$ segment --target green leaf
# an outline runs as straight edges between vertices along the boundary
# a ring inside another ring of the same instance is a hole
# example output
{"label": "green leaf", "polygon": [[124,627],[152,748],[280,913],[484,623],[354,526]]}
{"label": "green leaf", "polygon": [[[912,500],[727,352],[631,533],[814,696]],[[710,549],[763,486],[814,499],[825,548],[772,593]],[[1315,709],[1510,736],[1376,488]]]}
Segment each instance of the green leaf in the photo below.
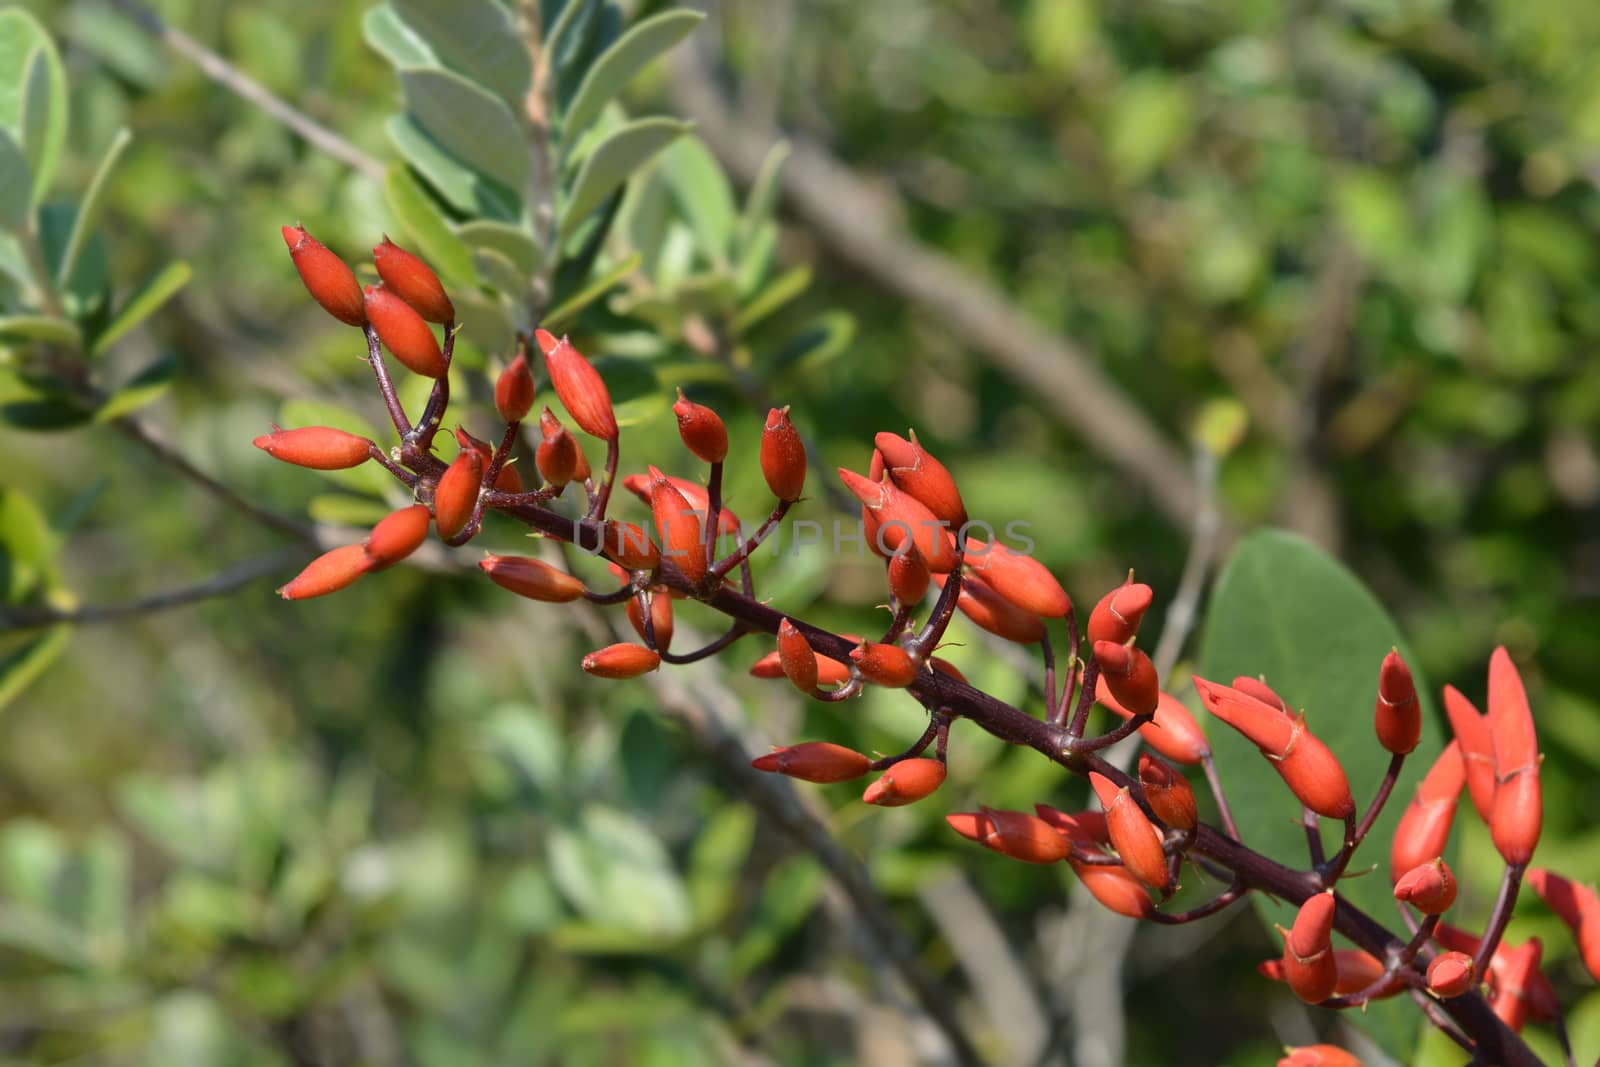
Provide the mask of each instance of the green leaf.
{"label": "green leaf", "polygon": [[637,170],[678,137],[692,127],[690,123],[658,117],[639,120],[624,125],[596,146],[585,159],[573,184],[562,213],[559,241],[564,242],[591,211],[602,203]]}
{"label": "green leaf", "polygon": [[549,54],[554,57],[554,65],[558,71],[567,67],[583,49],[593,30],[595,21],[594,16],[603,5],[597,0],[568,0],[545,34]]}
{"label": "green leaf", "polygon": [[776,365],[787,373],[814,374],[846,350],[855,337],[856,327],[854,318],[848,312],[834,311],[819,316],[805,330],[791,338],[780,348],[775,358]]}
{"label": "green leaf", "polygon": [[132,138],[127,128],[120,128],[114,136],[78,206],[72,230],[56,272],[57,284],[65,288],[73,278],[81,256],[98,220],[110,176]]}
{"label": "green leaf", "polygon": [[68,108],[67,84],[62,65],[53,45],[47,40],[34,48],[29,57],[22,87],[21,142],[33,174],[32,202],[36,205],[43,200],[59,165],[67,134]]}
{"label": "green leaf", "polygon": [[445,65],[442,59],[425,38],[403,19],[391,3],[381,3],[368,10],[363,18],[363,34],[368,43],[396,68],[424,67]]}
{"label": "green leaf", "polygon": [[701,250],[715,268],[722,269],[726,266],[731,249],[736,222],[736,209],[730,184],[720,164],[698,137],[690,136],[679,139],[663,153],[660,169],[672,191],[680,212],[689,221]]}
{"label": "green leaf", "polygon": [[455,211],[471,217],[489,216],[512,221],[520,216],[521,206],[516,194],[470,168],[457,159],[423,129],[411,116],[400,115],[390,117],[385,127],[386,132],[400,154]]}
{"label": "green leaf", "polygon": [[639,253],[635,252],[587,284],[580,290],[564,300],[544,316],[543,328],[554,330],[565,328],[574,320],[581,311],[616,285],[624,278],[638,268],[642,258]]}
{"label": "green leaf", "polygon": [[779,141],[770,148],[761,165],[747,195],[745,206],[740,219],[737,234],[737,253],[741,262],[749,257],[760,231],[772,218],[781,189],[782,169],[792,151],[788,142]]}
{"label": "green leaf", "polygon": [[19,314],[15,315],[0,316],[0,338],[12,337],[22,339],[76,345],[81,341],[78,326],[69,320],[56,318],[41,314]]}
{"label": "green leaf", "polygon": [[[1286,532],[1267,530],[1242,539],[1219,576],[1206,619],[1199,669],[1205,677],[1228,684],[1237,675],[1262,676],[1293,708],[1305,710],[1309,729],[1338,756],[1348,775],[1359,806],[1367,804],[1384,775],[1390,758],[1373,737],[1373,713],[1378,667],[1390,648],[1403,647],[1396,625],[1354,575],[1309,542]],[[1214,722],[1205,724],[1243,840],[1259,852],[1295,867],[1307,864],[1305,836],[1299,824],[1299,804],[1255,746],[1231,729]],[[1414,787],[1444,742],[1429,704],[1427,683],[1418,675],[1417,689],[1424,706],[1422,739],[1364,849],[1355,856],[1353,871],[1374,862],[1387,866],[1383,850]],[[1359,1024],[1401,1059],[1414,1047],[1417,1020],[1410,1004],[1375,1003]],[[1373,916],[1391,916],[1393,906],[1388,879],[1382,875],[1341,880],[1338,890]],[[1257,895],[1256,906],[1266,921],[1288,925],[1294,911]]]}
{"label": "green leaf", "polygon": [[457,235],[469,248],[490,250],[503,256],[519,270],[530,276],[539,269],[544,257],[536,239],[524,229],[508,224],[486,220],[473,220],[457,227]]}
{"label": "green leaf", "polygon": [[403,22],[428,43],[430,50],[443,59],[446,66],[493,90],[513,108],[522,108],[531,81],[532,65],[522,39],[505,8],[492,0],[390,0],[390,5]]}
{"label": "green leaf", "polygon": [[423,67],[403,69],[398,73],[407,108],[424,130],[459,161],[519,194],[527,184],[530,168],[529,151],[521,126],[503,101],[460,75],[444,69]]}
{"label": "green leaf", "polygon": [[28,640],[19,648],[0,658],[0,709],[5,708],[26,688],[34,682],[66,648],[72,628],[70,624],[62,623],[52,627],[39,637]]}
{"label": "green leaf", "polygon": [[469,250],[452,230],[432,199],[404,166],[391,164],[386,173],[384,183],[385,197],[392,211],[405,228],[412,247],[450,285],[468,287],[478,285],[478,278]]}
{"label": "green leaf", "polygon": [[589,67],[562,122],[563,140],[570,145],[602,111],[607,103],[650,62],[677,44],[703,20],[703,13],[696,11],[681,9],[664,12],[640,22],[624,34]]}
{"label": "green leaf", "polygon": [[475,249],[471,252],[473,263],[485,285],[514,299],[528,290],[528,275],[517,267],[510,259],[493,249]]}
{"label": "green leaf", "polygon": [[0,366],[0,423],[17,429],[35,431],[51,431],[64,429],[83,424],[93,416],[93,410],[76,397],[49,383],[26,380],[13,369]]}
{"label": "green leaf", "polygon": [[29,165],[22,149],[7,130],[0,128],[0,229],[16,232],[21,231],[26,224],[31,206],[31,181]]}
{"label": "green leaf", "polygon": [[56,554],[60,541],[44,515],[32,498],[17,490],[0,490],[0,601],[18,603],[42,584],[47,587],[54,583]]}
{"label": "green leaf", "polygon": [[153,314],[192,279],[193,271],[188,263],[180,260],[169,264],[130,296],[103,331],[96,337],[91,350],[92,355],[100,355],[124,335]]}
{"label": "green leaf", "polygon": [[763,291],[742,308],[734,319],[733,327],[736,332],[745,331],[804,292],[811,282],[812,276],[809,265],[801,264],[779,276]]}
{"label": "green leaf", "polygon": [[132,412],[158,399],[167,392],[176,378],[179,367],[178,359],[169,354],[158,359],[141,371],[116,391],[94,415],[95,422],[106,423]]}

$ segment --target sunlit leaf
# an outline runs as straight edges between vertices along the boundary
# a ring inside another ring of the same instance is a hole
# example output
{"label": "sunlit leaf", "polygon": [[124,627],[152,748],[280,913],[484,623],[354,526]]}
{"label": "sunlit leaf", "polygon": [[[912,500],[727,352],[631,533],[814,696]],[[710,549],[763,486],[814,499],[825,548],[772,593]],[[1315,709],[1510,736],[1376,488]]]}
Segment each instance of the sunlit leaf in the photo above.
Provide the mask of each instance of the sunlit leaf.
{"label": "sunlit leaf", "polygon": [[491,89],[513,107],[520,108],[528,91],[532,70],[530,57],[506,8],[493,0],[389,0],[394,12],[450,68]]}
{"label": "sunlit leaf", "polygon": [[0,128],[0,229],[18,232],[25,226],[31,206],[31,178],[27,160],[22,149],[7,130]]}
{"label": "sunlit leaf", "polygon": [[461,162],[419,125],[412,116],[391,116],[385,127],[385,132],[401,155],[454,210],[468,216],[486,216],[508,220],[516,220],[521,210],[518,195]]}
{"label": "sunlit leaf", "polygon": [[64,287],[70,284],[77,270],[79,259],[92,235],[102,209],[110,177],[121,157],[133,138],[126,128],[121,128],[114,135],[78,205],[72,229],[56,272],[57,283]]}
{"label": "sunlit leaf", "polygon": [[57,318],[43,314],[18,314],[14,315],[0,315],[0,338],[12,338],[77,345],[81,338],[77,325],[69,320]]}
{"label": "sunlit leaf", "polygon": [[530,167],[529,152],[521,127],[504,102],[457,73],[438,68],[408,68],[398,72],[408,111],[437,143],[466,165],[518,193],[526,187]]}
{"label": "sunlit leaf", "polygon": [[563,121],[563,135],[569,144],[601,113],[607,103],[648,64],[680,41],[697,26],[704,16],[701,12],[685,9],[664,12],[642,21],[628,30],[588,68]]}
{"label": "sunlit leaf", "polygon": [[127,299],[111,321],[95,339],[90,353],[97,355],[105,351],[126,333],[151,316],[191,280],[194,271],[186,261],[175,261],[165,267]]}
{"label": "sunlit leaf", "polygon": [[631,175],[690,127],[688,123],[666,118],[650,118],[635,121],[621,127],[595,147],[584,160],[563,209],[559,239],[564,242],[591,211],[602,203]]}
{"label": "sunlit leaf", "polygon": [[132,412],[158,399],[170,389],[179,369],[179,363],[173,356],[168,355],[160,358],[141,371],[128,382],[117,389],[95,414],[95,422],[109,422]]}

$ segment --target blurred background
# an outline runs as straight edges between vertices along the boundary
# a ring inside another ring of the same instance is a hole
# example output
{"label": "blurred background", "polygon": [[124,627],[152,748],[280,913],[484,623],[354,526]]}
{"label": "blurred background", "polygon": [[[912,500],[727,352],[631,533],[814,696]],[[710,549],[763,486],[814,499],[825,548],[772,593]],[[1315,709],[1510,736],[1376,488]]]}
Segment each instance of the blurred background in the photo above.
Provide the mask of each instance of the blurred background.
{"label": "blurred background", "polygon": [[[729,501],[750,523],[767,505],[753,457],[765,408],[787,403],[818,454],[804,519],[833,520],[832,467],[866,468],[872,432],[912,428],[955,473],[974,515],[1028,522],[1040,556],[1086,606],[1133,568],[1158,591],[1146,632],[1159,634],[1202,513],[1215,506],[1219,558],[1242,532],[1270,524],[1300,532],[1346,561],[1396,619],[1423,676],[1481,698],[1489,649],[1507,644],[1529,679],[1544,744],[1548,856],[1583,878],[1600,871],[1600,287],[1600,6],[1541,0],[1198,3],[1193,0],[729,0],[622,96],[629,112],[680,115],[696,126],[654,163],[671,228],[696,234],[698,190],[727,187],[739,203],[787,138],[769,272],[784,287],[713,372],[702,314],[721,290],[670,277],[670,238],[584,310],[586,328],[666,350],[630,411],[623,471],[652,458],[694,478],[665,403],[679,383],[724,414],[733,435]],[[184,606],[47,631],[12,620],[0,637],[9,704],[0,723],[0,1062],[143,1064],[900,1064],[949,1062],[952,1025],[996,1063],[1272,1064],[1285,1041],[1342,1033],[1252,974],[1277,947],[1247,908],[1198,926],[1114,936],[1069,903],[1070,875],[1003,862],[953,838],[942,814],[975,806],[1084,805],[1086,792],[1043,761],[958,728],[949,782],[933,802],[890,812],[863,807],[853,786],[752,785],[739,752],[811,737],[897,752],[923,725],[914,703],[881,693],[839,709],[746,676],[764,641],[650,683],[589,680],[577,660],[607,637],[591,618],[509,597],[476,575],[477,547],[394,570],[315,604],[284,604],[272,594],[307,555],[293,540],[187,479],[117,424],[48,432],[0,423],[8,577],[50,571],[71,609],[124,604],[250,567],[261,578]],[[277,233],[298,220],[353,263],[385,232],[404,232],[382,187],[400,91],[362,5],[293,0],[160,3],[160,17],[350,143],[375,171],[323,153],[167,47],[122,4],[25,3],[55,40],[70,80],[71,124],[56,185],[76,197],[121,126],[134,134],[103,201],[104,270],[120,293],[181,258],[193,279],[105,356],[104,375],[122,382],[159,359],[177,371],[140,423],[194,466],[271,513],[358,526],[371,518],[326,479],[265,461],[250,438],[332,401],[382,422],[357,343],[306,299]],[[761,561],[762,596],[817,623],[860,633],[883,624],[880,568],[851,551]],[[995,695],[1035,708],[1036,662],[958,621],[949,657]],[[1580,1056],[1600,1054],[1600,1000],[1552,926],[1535,917]],[[480,437],[496,432],[482,385],[454,411]],[[1463,870],[1493,892],[1492,852],[1469,832]],[[718,630],[691,606],[679,613],[679,648]],[[502,351],[478,338],[462,348],[465,368],[494,367]],[[526,543],[511,525],[486,530],[483,546],[518,552]],[[647,229],[632,205],[606,256]],[[664,6],[624,3],[630,22]]]}

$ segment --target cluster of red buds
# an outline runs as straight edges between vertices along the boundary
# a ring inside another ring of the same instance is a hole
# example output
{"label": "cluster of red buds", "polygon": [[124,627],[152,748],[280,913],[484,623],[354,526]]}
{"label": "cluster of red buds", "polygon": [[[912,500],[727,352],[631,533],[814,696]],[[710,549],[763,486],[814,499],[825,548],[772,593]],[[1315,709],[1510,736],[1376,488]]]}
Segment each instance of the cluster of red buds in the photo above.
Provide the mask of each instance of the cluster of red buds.
{"label": "cluster of red buds", "polygon": [[[491,582],[534,601],[623,604],[638,641],[613,644],[583,657],[586,673],[619,680],[715,655],[750,633],[772,634],[777,646],[750,669],[758,678],[783,678],[814,701],[847,701],[871,685],[905,690],[928,711],[927,728],[905,751],[875,758],[823,740],[784,746],[754,760],[754,768],[820,784],[875,776],[861,797],[867,804],[898,806],[925,800],[945,783],[950,728],[964,719],[1014,744],[1027,745],[1090,781],[1098,807],[1073,813],[1040,804],[1031,812],[983,808],[946,816],[955,832],[1009,859],[1036,864],[1067,863],[1099,903],[1119,914],[1169,925],[1199,920],[1258,890],[1299,905],[1280,956],[1260,968],[1307,1002],[1343,1009],[1406,992],[1432,1021],[1484,1062],[1537,1063],[1515,1035],[1527,1021],[1553,1019],[1557,1009],[1537,938],[1512,946],[1501,939],[1524,875],[1550,908],[1574,929],[1586,968],[1600,978],[1600,899],[1594,889],[1528,866],[1542,826],[1537,739],[1523,683],[1503,648],[1491,657],[1486,717],[1451,688],[1443,696],[1455,736],[1420,783],[1391,844],[1390,873],[1411,937],[1395,937],[1340,895],[1338,885],[1420,740],[1421,710],[1412,676],[1397,651],[1378,667],[1373,731],[1391,763],[1372,801],[1361,811],[1337,756],[1262,678],[1192,679],[1201,706],[1255,745],[1299,804],[1312,855],[1311,870],[1291,871],[1245,846],[1228,807],[1205,733],[1185,704],[1166,690],[1138,635],[1154,591],[1132,577],[1097,600],[1081,632],[1071,599],[1052,573],[1027,554],[969,536],[970,518],[953,475],[915,436],[878,433],[864,474],[841,468],[838,476],[859,504],[866,543],[883,558],[891,621],[877,638],[831,633],[758,602],[749,558],[804,495],[807,451],[785,407],[768,413],[758,459],[775,506],[751,536],[720,498],[730,436],[717,413],[681,394],[673,409],[684,446],[708,468],[704,484],[648,467],[621,482],[651,513],[647,527],[608,516],[619,464],[619,430],[605,382],[569,339],[538,330],[524,338],[494,382],[494,408],[504,427],[497,445],[456,430],[457,453],[448,464],[432,452],[447,407],[455,309],[431,269],[386,239],[373,252],[381,285],[362,288],[348,266],[298,226],[283,231],[306,289],[332,316],[364,331],[368,358],[401,443],[387,452],[368,439],[325,427],[276,429],[255,443],[277,459],[322,470],[379,462],[407,486],[415,502],[379,523],[364,542],[325,553],[279,591],[289,600],[323,595],[407,557],[433,528],[447,546],[471,540],[491,510],[609,560],[616,587],[597,591],[550,559],[489,554],[479,564]],[[935,653],[955,611],[1002,640],[1041,647],[1044,714],[1033,716],[979,691]],[[1442,923],[1456,897],[1456,879],[1442,857],[1463,787],[1506,863],[1501,893],[1480,936]],[[539,484],[529,489],[515,465],[522,425],[536,403],[535,345],[551,385],[577,430],[606,444],[604,468],[591,469],[577,437],[545,406],[531,450]],[[693,652],[672,652],[674,598],[698,599],[732,620],[726,633]],[[1165,910],[1187,865],[1228,875],[1228,885],[1209,901],[1182,912]],[[412,422],[395,395],[383,351],[435,384],[418,421]],[[1102,757],[1102,751],[1137,732],[1146,748],[1132,777]],[[1292,1049],[1282,1064],[1351,1064],[1356,1059],[1331,1045]],[[1200,823],[1196,794],[1182,768],[1199,768],[1216,804],[1223,828]],[[577,518],[548,507],[575,483],[585,496]],[[1323,856],[1319,818],[1343,824],[1342,847]],[[1095,706],[1119,717],[1103,734],[1087,730]],[[1065,629],[1066,661],[1059,670],[1049,631]]]}

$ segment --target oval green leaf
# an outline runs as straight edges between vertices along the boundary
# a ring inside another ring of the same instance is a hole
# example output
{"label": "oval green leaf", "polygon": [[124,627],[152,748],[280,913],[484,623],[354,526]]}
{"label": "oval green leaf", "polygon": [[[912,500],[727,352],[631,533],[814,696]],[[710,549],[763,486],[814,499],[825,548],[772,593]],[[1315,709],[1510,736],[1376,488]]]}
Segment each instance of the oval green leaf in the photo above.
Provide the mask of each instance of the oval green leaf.
{"label": "oval green leaf", "polygon": [[637,170],[690,128],[691,124],[672,119],[658,117],[638,120],[624,125],[596,146],[585,159],[575,179],[562,212],[559,240],[564,242],[591,211],[597,207]]}
{"label": "oval green leaf", "polygon": [[626,32],[590,66],[574,97],[562,124],[564,141],[571,144],[601,112],[609,101],[650,62],[677,44],[704,19],[703,13],[685,9],[664,12],[644,20]]}
{"label": "oval green leaf", "polygon": [[516,192],[526,187],[530,168],[529,150],[521,126],[503,101],[461,75],[444,69],[423,67],[402,69],[398,74],[408,111],[434,140],[462,163]]}

